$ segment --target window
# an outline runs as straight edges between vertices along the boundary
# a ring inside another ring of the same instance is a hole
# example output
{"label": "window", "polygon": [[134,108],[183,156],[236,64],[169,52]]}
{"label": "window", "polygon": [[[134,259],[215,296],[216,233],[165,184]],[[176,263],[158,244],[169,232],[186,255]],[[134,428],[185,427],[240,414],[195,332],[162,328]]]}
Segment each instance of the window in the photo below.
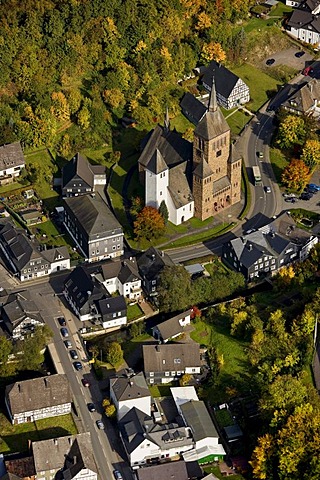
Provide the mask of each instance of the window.
{"label": "window", "polygon": [[180,364],[181,363],[181,359],[179,358],[175,358],[174,361],[175,364]]}
{"label": "window", "polygon": [[220,157],[222,153],[221,150],[218,150],[216,153],[216,157]]}
{"label": "window", "polygon": [[154,372],[149,372],[150,377],[154,377]]}
{"label": "window", "polygon": [[156,280],[152,280],[151,284],[152,282],[152,285],[156,285]]}
{"label": "window", "polygon": [[168,377],[170,373],[171,372],[165,372],[165,376]]}

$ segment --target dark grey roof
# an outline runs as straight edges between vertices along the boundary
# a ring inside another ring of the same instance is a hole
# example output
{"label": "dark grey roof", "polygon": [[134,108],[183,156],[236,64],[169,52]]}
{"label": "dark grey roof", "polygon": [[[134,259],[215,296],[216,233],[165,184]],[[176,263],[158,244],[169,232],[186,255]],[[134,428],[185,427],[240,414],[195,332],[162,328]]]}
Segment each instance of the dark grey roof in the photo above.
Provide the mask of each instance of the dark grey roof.
{"label": "dark grey roof", "polygon": [[284,108],[296,110],[299,113],[306,113],[320,101],[320,83],[318,79],[313,79],[306,84],[296,85],[296,89],[292,93],[282,105]]}
{"label": "dark grey roof", "polygon": [[141,277],[138,271],[138,266],[135,260],[125,259],[127,260],[122,261],[121,264],[121,268],[118,277],[122,285],[126,283],[141,280]]}
{"label": "dark grey roof", "polygon": [[231,239],[230,243],[235,253],[237,258],[241,263],[244,267],[249,268],[260,258],[262,258],[265,254],[270,255],[266,248],[262,248],[249,240],[246,240],[242,238],[236,238],[232,240]]}
{"label": "dark grey roof", "polygon": [[139,257],[137,261],[139,270],[142,275],[149,280],[150,280],[158,276],[162,270],[166,266],[171,266],[175,265],[171,258],[166,253],[159,250],[153,247],[151,247]]}
{"label": "dark grey roof", "polygon": [[175,480],[189,480],[189,474],[188,476],[187,466],[186,462],[182,461],[175,461],[173,462],[168,462],[164,464],[148,466],[147,468],[140,468],[136,471],[138,480],[166,480],[170,479]]}
{"label": "dark grey roof", "polygon": [[[298,9],[294,9],[287,23],[287,27],[290,27],[296,29],[301,29],[301,28],[305,29],[314,30],[314,28],[312,28],[313,16],[310,11]],[[310,29],[307,27],[310,26]]]}
{"label": "dark grey roof", "polygon": [[110,378],[110,389],[112,389],[116,398],[117,398],[118,402],[133,399],[135,398],[150,397],[150,392],[146,383],[145,377],[142,372],[135,375],[130,375],[125,374],[121,376],[114,378]]}
{"label": "dark grey roof", "polygon": [[146,165],[146,168],[150,171],[155,174],[158,174],[164,171],[168,170],[168,167],[158,148],[157,147],[151,156],[150,159]]}
{"label": "dark grey roof", "polygon": [[65,187],[73,178],[78,177],[82,179],[89,187],[93,188],[94,184],[94,175],[90,165],[88,161],[85,157],[78,153],[62,168],[62,187]]}
{"label": "dark grey roof", "polygon": [[5,325],[11,335],[16,327],[27,318],[32,318],[38,322],[44,325],[44,322],[40,314],[39,310],[34,301],[30,300],[29,292],[19,292],[21,293],[14,294],[14,298],[10,298],[6,304],[2,308],[2,314],[5,324]]}
{"label": "dark grey roof", "polygon": [[21,146],[19,141],[13,143],[0,146],[0,170],[5,170],[13,167],[20,166],[25,166],[25,160]]}
{"label": "dark grey roof", "polygon": [[171,343],[173,344],[153,345],[143,345],[142,348],[143,352],[144,370],[145,373],[150,372],[159,372],[183,370],[187,367],[198,367],[201,365],[200,354],[200,348],[199,344],[195,344]]}
{"label": "dark grey roof", "polygon": [[149,426],[153,424],[151,417],[145,413],[134,407],[125,414],[119,422],[119,427],[126,450],[130,454],[144,441],[147,436],[146,433],[145,425],[149,424]]}
{"label": "dark grey roof", "polygon": [[225,133],[231,130],[223,115],[219,107],[214,111],[207,111],[205,115],[199,123],[195,129],[195,134],[200,137],[208,141]]}
{"label": "dark grey roof", "polygon": [[156,325],[156,327],[159,331],[163,340],[166,340],[172,338],[172,337],[177,335],[183,331],[185,327],[181,326],[181,325],[179,321],[185,318],[186,316],[191,315],[192,310],[188,310],[169,319]]}
{"label": "dark grey roof", "polygon": [[30,380],[21,381],[8,385],[5,390],[7,399],[9,403],[12,414],[16,414],[60,405],[71,403],[72,399],[70,384],[65,374],[55,374],[39,378],[34,378]]}
{"label": "dark grey roof", "polygon": [[115,230],[122,230],[121,226],[107,205],[97,193],[94,197],[87,195],[75,197],[65,198],[64,201],[71,211],[74,216],[88,235],[87,236],[101,234]]}
{"label": "dark grey roof", "polygon": [[216,429],[205,405],[203,401],[198,401],[192,400],[179,406],[187,426],[191,428],[193,433],[194,439],[197,442],[203,439],[208,438],[218,438],[218,434]]}
{"label": "dark grey roof", "polygon": [[173,202],[176,208],[179,208],[188,204],[194,200],[190,186],[188,182],[187,173],[187,162],[184,162],[170,169],[169,184],[168,188]]}
{"label": "dark grey roof", "polygon": [[65,288],[69,296],[77,307],[79,311],[83,309],[83,313],[90,310],[90,305],[99,300],[108,296],[104,287],[96,280],[94,276],[89,273],[89,269],[83,266],[78,266],[71,272],[65,281]]}
{"label": "dark grey roof", "polygon": [[226,98],[228,98],[239,79],[239,77],[222,65],[215,61],[211,61],[203,77],[203,83],[211,87],[214,78],[217,93],[221,95]]}
{"label": "dark grey roof", "polygon": [[127,305],[125,300],[123,296],[121,295],[122,296],[111,297],[102,299],[97,301],[98,307],[98,309],[102,316],[103,317],[110,314],[115,313],[122,311],[127,311]]}
{"label": "dark grey roof", "polygon": [[188,92],[184,94],[184,95],[180,103],[180,105],[185,116],[193,123],[194,123],[196,126],[203,117],[207,110],[206,106],[200,101]]}
{"label": "dark grey roof", "polygon": [[65,259],[69,259],[70,257],[68,249],[66,246],[62,246],[58,247],[55,247],[44,250],[42,252],[43,257],[49,261],[51,263],[57,262],[57,261]]}
{"label": "dark grey roof", "polygon": [[60,437],[42,441],[32,442],[32,447],[36,472],[40,476],[40,472],[52,470],[62,470],[62,477],[66,480],[70,480],[76,476],[83,469],[88,469],[93,472],[98,473],[97,467],[94,459],[90,433],[86,432],[75,435]]}

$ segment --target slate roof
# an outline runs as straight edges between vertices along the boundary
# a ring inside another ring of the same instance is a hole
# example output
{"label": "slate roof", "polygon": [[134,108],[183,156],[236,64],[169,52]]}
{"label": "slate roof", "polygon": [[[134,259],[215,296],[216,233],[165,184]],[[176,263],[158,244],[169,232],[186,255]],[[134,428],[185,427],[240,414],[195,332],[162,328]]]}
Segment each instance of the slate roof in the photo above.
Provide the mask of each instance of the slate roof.
{"label": "slate roof", "polygon": [[115,313],[120,312],[127,312],[127,305],[124,297],[121,295],[122,296],[111,297],[102,299],[97,301],[98,307],[99,312],[101,313],[102,317]]}
{"label": "slate roof", "polygon": [[20,141],[0,146],[0,171],[19,166],[25,166],[25,160],[21,146]]}
{"label": "slate roof", "polygon": [[216,193],[226,188],[231,186],[230,180],[228,176],[225,176],[213,182],[213,192]]}
{"label": "slate roof", "polygon": [[22,322],[27,318],[32,318],[40,323],[44,324],[44,321],[41,316],[38,308],[34,302],[30,298],[28,292],[22,292],[14,295],[15,298],[8,301],[2,308],[2,316],[3,316],[5,325],[11,335],[14,329]]}
{"label": "slate roof", "polygon": [[207,110],[206,106],[202,102],[196,98],[190,93],[186,92],[183,97],[180,103],[181,108],[185,116],[193,123],[194,123],[196,126],[203,117]]}
{"label": "slate roof", "polygon": [[98,472],[96,464],[94,459],[90,433],[86,432],[75,435],[55,438],[47,440],[32,442],[32,447],[36,472],[39,476],[41,471],[58,470],[62,469],[62,475],[65,480],[69,480],[74,477],[83,469],[88,469],[96,473]]}
{"label": "slate roof", "polygon": [[117,398],[118,402],[124,401],[136,398],[150,397],[150,392],[146,383],[145,377],[142,372],[132,376],[125,375],[110,379],[110,389],[112,389],[116,398]]}
{"label": "slate roof", "polygon": [[158,148],[156,148],[146,166],[148,170],[155,174],[158,174],[169,169],[165,161]]}
{"label": "slate roof", "polygon": [[320,101],[320,81],[316,79],[312,79],[311,81],[306,84],[302,85],[297,85],[298,90],[295,90],[282,105],[285,108],[294,109],[302,113],[306,113]]}
{"label": "slate roof", "polygon": [[201,365],[200,356],[200,346],[197,344],[192,344],[172,343],[174,344],[152,345],[142,345],[144,368],[144,372],[159,372],[183,370],[187,367],[198,367]]}
{"label": "slate roof", "polygon": [[138,480],[166,480],[170,479],[175,480],[189,480],[189,477],[186,464],[184,461],[175,461],[173,462],[168,462],[164,464],[147,466],[147,468],[140,468],[136,471]]}
{"label": "slate roof", "polygon": [[126,283],[133,282],[138,280],[142,280],[138,270],[138,266],[135,260],[125,259],[127,260],[122,261],[121,264],[121,268],[118,277],[122,285]]}
{"label": "slate roof", "polygon": [[212,87],[210,94],[208,108],[206,113],[198,124],[195,129],[195,134],[200,137],[208,141],[217,137],[231,130],[223,115],[220,109],[217,105],[216,98],[216,92],[214,78],[211,83]]}
{"label": "slate roof", "polygon": [[50,263],[54,263],[60,260],[67,259],[71,258],[70,257],[68,249],[66,246],[59,246],[61,247],[56,247],[47,249],[42,251],[42,253],[43,257],[49,261]]}
{"label": "slate roof", "polygon": [[162,270],[166,266],[171,266],[175,265],[171,258],[166,253],[159,250],[153,247],[151,247],[139,257],[137,261],[138,267],[140,272],[146,279],[150,280],[158,276]]}
{"label": "slate roof", "polygon": [[34,410],[71,403],[72,399],[70,384],[65,374],[55,374],[53,375],[18,382],[8,385],[5,390],[6,396],[10,405],[10,409],[13,415]]}
{"label": "slate roof", "polygon": [[65,287],[68,293],[68,296],[72,298],[73,303],[77,306],[78,310],[87,310],[88,312],[91,304],[106,297],[107,293],[104,287],[97,281],[93,275],[90,275],[89,270],[83,266],[78,266],[71,272],[65,281]]}
{"label": "slate roof", "polygon": [[208,86],[211,86],[214,78],[217,93],[221,95],[226,98],[228,98],[235,86],[239,79],[239,77],[222,65],[213,60],[209,65],[203,76],[202,82]]}
{"label": "slate roof", "polygon": [[194,200],[191,189],[189,185],[188,180],[186,175],[187,161],[181,164],[174,167],[170,170],[168,191],[169,190],[172,200],[175,206],[175,208],[179,208],[188,204]]}
{"label": "slate roof", "polygon": [[316,33],[320,33],[320,20],[319,16],[313,16],[311,12],[306,10],[297,9],[292,12],[289,21],[288,19],[287,27],[290,27],[294,29],[305,29],[316,32]]}
{"label": "slate roof", "polygon": [[79,153],[78,153],[62,168],[62,187],[65,187],[74,177],[78,177],[82,179],[87,185],[93,188],[94,184],[94,174],[92,170],[91,166],[86,158]]}
{"label": "slate roof", "polygon": [[87,195],[82,196],[65,198],[64,201],[71,211],[74,216],[87,234],[89,236],[101,234],[115,230],[122,230],[122,227],[100,195],[97,193],[94,197]]}
{"label": "slate roof", "polygon": [[218,434],[216,429],[205,405],[203,401],[198,401],[192,400],[181,405],[180,404],[180,409],[187,426],[188,426],[192,429],[194,440],[197,442],[203,439],[208,438],[218,438]]}
{"label": "slate roof", "polygon": [[184,319],[186,316],[191,315],[192,310],[188,310],[188,311],[182,313],[165,321],[160,323],[155,326],[159,331],[163,340],[166,340],[172,338],[172,337],[177,335],[183,331],[184,327],[180,324],[179,320]]}

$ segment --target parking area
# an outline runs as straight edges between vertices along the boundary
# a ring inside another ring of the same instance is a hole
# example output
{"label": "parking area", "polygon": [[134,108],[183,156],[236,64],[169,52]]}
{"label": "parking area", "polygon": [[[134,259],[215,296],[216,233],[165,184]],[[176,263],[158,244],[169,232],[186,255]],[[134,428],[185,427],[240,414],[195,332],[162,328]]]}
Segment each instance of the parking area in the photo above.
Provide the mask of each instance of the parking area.
{"label": "parking area", "polygon": [[[294,68],[298,70],[302,70],[311,63],[313,62],[313,56],[309,52],[302,49],[299,50],[299,47],[291,47],[291,48],[277,52],[273,54],[269,57],[265,58],[263,64],[269,68],[280,65],[285,65],[289,67]],[[271,58],[275,62],[267,62],[271,60]]]}

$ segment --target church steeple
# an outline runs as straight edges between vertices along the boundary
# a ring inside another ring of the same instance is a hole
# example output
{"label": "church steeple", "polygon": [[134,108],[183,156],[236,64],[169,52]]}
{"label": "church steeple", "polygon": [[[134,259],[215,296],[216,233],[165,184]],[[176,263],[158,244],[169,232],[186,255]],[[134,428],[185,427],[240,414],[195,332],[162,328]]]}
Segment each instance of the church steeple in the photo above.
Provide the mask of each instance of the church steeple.
{"label": "church steeple", "polygon": [[215,87],[215,81],[214,76],[213,74],[212,85],[212,86],[209,99],[208,110],[210,112],[215,112],[217,109],[216,90]]}

